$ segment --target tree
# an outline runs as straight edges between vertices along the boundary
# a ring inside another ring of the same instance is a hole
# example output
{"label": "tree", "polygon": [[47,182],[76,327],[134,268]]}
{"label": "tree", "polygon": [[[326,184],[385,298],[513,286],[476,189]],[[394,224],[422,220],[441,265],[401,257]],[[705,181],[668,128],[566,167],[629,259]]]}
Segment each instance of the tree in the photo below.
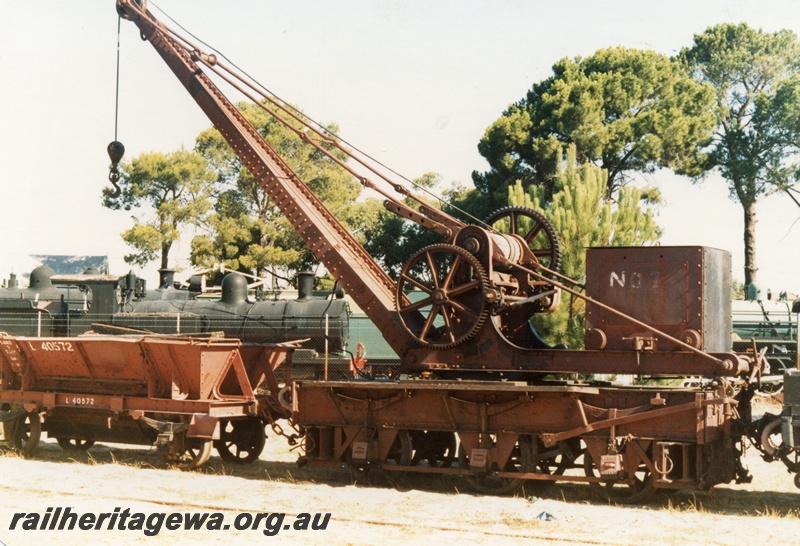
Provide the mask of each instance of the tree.
{"label": "tree", "polygon": [[[387,210],[381,206],[371,235],[365,242],[365,249],[380,262],[384,269],[393,277],[397,277],[405,264],[414,253],[422,248],[431,244],[442,242],[442,236],[431,230],[403,218]],[[429,172],[413,180],[413,184],[419,188],[432,189],[441,185],[441,176],[437,173]],[[418,209],[418,203],[411,199],[407,198],[403,202],[411,208]],[[431,207],[439,207],[441,203],[435,202],[430,202]]]}
{"label": "tree", "polygon": [[756,206],[758,201],[777,192],[786,191],[799,179],[800,166],[795,155],[800,151],[800,45],[795,34],[787,30],[770,33],[752,29],[745,23],[713,26],[694,38],[694,45],[681,51],[679,58],[699,81],[712,85],[716,93],[716,125],[704,170],[717,169],[728,182],[731,198],[742,204],[744,215],[744,270],[745,286],[756,280]]}
{"label": "tree", "polygon": [[473,180],[477,189],[488,196],[494,209],[505,200],[507,186],[519,180],[524,188],[543,183],[549,194],[553,192],[553,174],[557,171],[562,145],[575,144],[578,161],[594,164],[607,172],[605,196],[609,197],[630,178],[632,172],[650,173],[661,166],[671,168],[682,174],[697,175],[700,171],[698,145],[707,142],[715,119],[708,108],[714,94],[709,86],[694,81],[677,62],[655,52],[616,47],[600,50],[588,58],[563,59],[554,65],[551,77],[533,86],[525,98],[512,105],[488,129],[478,145],[479,152],[489,162],[490,170],[484,173],[473,172]]}
{"label": "tree", "polygon": [[[195,237],[192,242],[192,262],[198,266],[223,261],[229,268],[247,270],[263,276],[268,270],[279,277],[289,280],[295,271],[315,267],[317,260],[257,181],[230,148],[216,129],[209,128],[197,137],[197,148],[217,173],[219,192],[209,223],[209,233]],[[296,134],[258,105],[251,103],[242,103],[236,106],[289,166],[316,194],[334,215],[363,240],[364,234],[377,219],[376,204],[371,202],[357,202],[362,188],[358,181],[327,156],[299,138]],[[346,155],[336,149],[333,153],[340,161],[346,161]],[[326,128],[331,134],[336,132],[335,124]],[[301,124],[293,120],[293,126],[300,128]]]}
{"label": "tree", "polygon": [[138,251],[123,258],[127,263],[142,266],[160,257],[160,268],[167,268],[169,255],[172,246],[180,237],[181,228],[190,225],[198,225],[210,208],[211,184],[215,177],[201,155],[182,149],[167,155],[157,152],[144,153],[123,166],[120,180],[121,196],[112,199],[106,191],[103,198],[103,206],[115,210],[141,210],[141,215],[133,217],[135,225],[121,233],[124,241]]}
{"label": "tree", "polygon": [[[532,186],[525,191],[520,181],[508,188],[508,204],[514,206],[523,206],[540,210],[551,220],[559,235],[562,255],[561,273],[575,280],[584,279],[586,272],[585,248],[600,246],[638,246],[654,242],[661,236],[661,230],[654,220],[652,209],[643,205],[645,199],[641,190],[633,186],[621,187],[615,203],[606,196],[607,173],[593,164],[578,164],[575,144],[569,146],[565,155],[561,153],[551,199],[543,186]],[[572,348],[583,347],[585,308],[584,301],[570,297],[554,313],[535,318],[537,329],[553,343],[563,343]]]}

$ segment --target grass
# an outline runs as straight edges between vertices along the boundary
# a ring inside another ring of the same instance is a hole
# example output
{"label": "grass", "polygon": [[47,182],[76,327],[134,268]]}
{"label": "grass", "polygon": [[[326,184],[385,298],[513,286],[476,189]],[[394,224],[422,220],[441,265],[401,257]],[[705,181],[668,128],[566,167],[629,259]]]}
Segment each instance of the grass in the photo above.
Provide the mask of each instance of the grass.
{"label": "grass", "polygon": [[[262,458],[249,465],[230,464],[216,455],[195,473],[294,485],[365,486],[376,490],[396,488],[451,495],[469,494],[480,497],[454,476],[435,476],[421,474],[399,473],[386,477],[377,473],[367,476],[355,476],[346,470],[335,468],[298,467],[287,447],[274,438]],[[754,450],[749,450],[747,460],[756,478],[768,473],[768,480],[759,484],[718,486],[711,493],[695,492],[680,492],[657,495],[641,509],[693,514],[715,514],[800,520],[799,494],[792,484],[792,477],[779,462],[770,464],[761,461]],[[64,451],[52,441],[44,440],[32,458],[40,461],[91,466],[116,465],[138,468],[184,472],[166,462],[162,454],[151,448],[136,446],[119,447],[99,444],[88,452]],[[572,504],[605,505],[609,502],[595,499],[587,485],[571,483],[528,482],[515,496],[521,499],[532,497]],[[23,458],[21,454],[9,449],[0,449],[0,457]]]}
{"label": "grass", "polygon": [[782,518],[789,519],[800,519],[800,509],[796,508],[787,510],[788,511],[779,510],[769,506],[765,506],[763,510],[756,510],[756,515],[764,517]]}
{"label": "grass", "polygon": [[671,512],[692,513],[702,513],[706,512],[702,503],[698,500],[696,496],[692,494],[691,498],[677,504],[674,504],[672,496],[667,498],[666,510]]}
{"label": "grass", "polygon": [[2,445],[0,448],[0,456],[10,458],[21,458],[19,459],[25,458],[23,453],[15,449],[9,445]]}
{"label": "grass", "polygon": [[753,504],[749,502],[732,502],[729,497],[721,498],[713,495],[701,500],[696,494],[692,494],[683,501],[676,501],[671,497],[667,499],[664,509],[670,512],[683,513],[709,514],[714,513],[725,513],[734,514],[739,516],[762,517],[795,520],[800,520],[800,508],[771,504],[767,501],[763,501],[759,504]]}

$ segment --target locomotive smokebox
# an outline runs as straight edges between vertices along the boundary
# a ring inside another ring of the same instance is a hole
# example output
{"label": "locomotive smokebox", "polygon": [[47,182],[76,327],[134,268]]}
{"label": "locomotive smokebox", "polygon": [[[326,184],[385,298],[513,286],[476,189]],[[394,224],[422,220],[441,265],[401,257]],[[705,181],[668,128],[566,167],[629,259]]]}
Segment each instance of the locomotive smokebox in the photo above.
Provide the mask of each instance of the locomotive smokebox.
{"label": "locomotive smokebox", "polygon": [[[593,248],[587,250],[587,295],[675,338],[693,347],[709,352],[730,352],[732,343],[731,294],[731,260],[729,251],[694,246],[690,247],[635,247]],[[686,348],[663,338],[603,308],[587,303],[585,340],[587,349],[678,351]]]}

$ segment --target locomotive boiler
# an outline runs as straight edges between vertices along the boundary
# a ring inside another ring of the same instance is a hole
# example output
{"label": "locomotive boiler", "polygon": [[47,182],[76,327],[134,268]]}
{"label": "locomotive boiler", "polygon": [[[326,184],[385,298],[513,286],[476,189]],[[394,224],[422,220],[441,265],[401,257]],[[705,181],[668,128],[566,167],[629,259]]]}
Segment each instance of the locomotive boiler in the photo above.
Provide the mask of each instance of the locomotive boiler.
{"label": "locomotive boiler", "polygon": [[223,279],[221,285],[221,296],[218,300],[200,299],[145,299],[127,304],[122,311],[112,314],[103,325],[95,324],[95,330],[101,330],[104,325],[150,333],[195,335],[217,332],[247,342],[265,342],[276,343],[307,339],[313,340],[315,346],[321,346],[320,339],[326,337],[330,352],[341,353],[347,349],[349,326],[349,307],[344,299],[318,299],[313,297],[313,274],[305,273],[299,276],[298,298],[292,300],[254,301],[249,298],[247,281],[243,275],[229,272]]}
{"label": "locomotive boiler", "polygon": [[32,270],[28,287],[19,287],[12,276],[6,288],[0,288],[0,331],[11,334],[33,336],[62,336],[83,334],[91,329],[91,322],[96,318],[104,319],[116,312],[126,303],[136,301],[144,296],[145,282],[131,273],[123,276],[102,275],[90,269],[81,275],[57,275],[50,267],[40,266]]}

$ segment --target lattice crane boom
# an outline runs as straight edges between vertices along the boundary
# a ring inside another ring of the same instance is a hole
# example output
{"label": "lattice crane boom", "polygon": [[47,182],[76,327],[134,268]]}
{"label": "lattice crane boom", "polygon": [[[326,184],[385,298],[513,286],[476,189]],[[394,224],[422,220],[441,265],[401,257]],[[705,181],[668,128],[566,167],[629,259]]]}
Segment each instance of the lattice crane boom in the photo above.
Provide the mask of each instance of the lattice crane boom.
{"label": "lattice crane boom", "polygon": [[188,52],[144,6],[131,0],[117,0],[117,8],[120,15],[136,24],[142,35],[154,48],[285,216],[317,257],[373,322],[377,325],[391,347],[399,354],[403,354],[411,341],[397,318],[395,311],[395,283],[321,202],[244,117],[203,70],[200,52]]}

